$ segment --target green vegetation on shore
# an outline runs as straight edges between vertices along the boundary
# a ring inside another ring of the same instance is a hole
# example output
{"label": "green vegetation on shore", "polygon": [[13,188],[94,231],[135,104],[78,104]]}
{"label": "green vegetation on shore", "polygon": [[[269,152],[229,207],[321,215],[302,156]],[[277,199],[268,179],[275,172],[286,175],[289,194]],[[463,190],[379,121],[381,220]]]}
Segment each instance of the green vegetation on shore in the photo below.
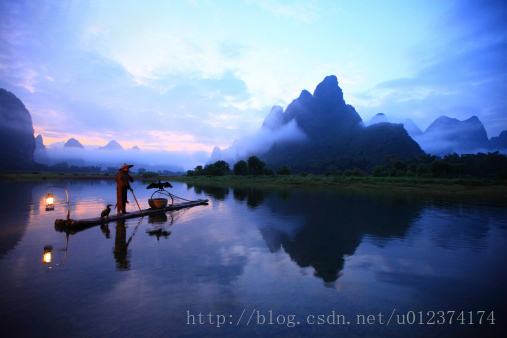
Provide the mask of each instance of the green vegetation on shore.
{"label": "green vegetation on shore", "polygon": [[67,173],[32,171],[0,171],[0,182],[23,181],[51,181],[58,180],[81,179],[113,179],[114,175],[98,173]]}
{"label": "green vegetation on shore", "polygon": [[[358,168],[341,171],[333,167],[328,168],[324,175],[316,175],[303,172],[295,174],[286,166],[277,169],[276,173],[255,156],[250,157],[247,162],[240,161],[231,169],[226,162],[220,161],[204,166],[198,166],[193,170],[189,170],[185,176],[177,176],[140,170],[137,174],[132,172],[136,180],[152,181],[163,180],[185,182],[193,184],[222,185],[244,185],[274,187],[317,187],[359,189],[387,189],[441,192],[464,192],[493,194],[507,197],[507,156],[497,153],[466,155],[449,154],[442,158],[428,155],[405,161],[395,157],[386,158],[385,165],[377,165],[370,174]],[[13,181],[46,181],[77,179],[112,179],[115,175],[109,172],[85,173],[67,172],[15,171],[0,171],[0,182]]]}
{"label": "green vegetation on shore", "polygon": [[486,193],[491,192],[503,194],[507,197],[507,180],[476,178],[455,178],[451,179],[433,178],[407,177],[381,177],[365,176],[361,177],[353,176],[334,176],[314,175],[310,174],[308,175],[294,175],[250,176],[225,175],[223,176],[184,176],[170,177],[170,181],[175,181],[196,184],[223,185],[242,185],[276,187],[317,187],[336,188],[359,189],[386,189],[449,192],[479,192]]}
{"label": "green vegetation on shore", "polygon": [[[240,186],[249,186],[279,188],[316,187],[334,189],[381,190],[385,189],[403,191],[449,193],[463,193],[467,194],[494,195],[505,201],[507,200],[507,180],[499,179],[475,178],[434,178],[410,177],[392,177],[315,175],[311,174],[283,175],[269,175],[247,176],[238,175],[208,176],[156,176],[152,174],[145,177],[141,175],[133,176],[137,180],[144,180],[149,183],[157,180],[204,185]],[[113,179],[115,175],[93,174],[74,174],[36,172],[4,171],[0,174],[0,182],[33,181],[47,181],[81,179]]]}

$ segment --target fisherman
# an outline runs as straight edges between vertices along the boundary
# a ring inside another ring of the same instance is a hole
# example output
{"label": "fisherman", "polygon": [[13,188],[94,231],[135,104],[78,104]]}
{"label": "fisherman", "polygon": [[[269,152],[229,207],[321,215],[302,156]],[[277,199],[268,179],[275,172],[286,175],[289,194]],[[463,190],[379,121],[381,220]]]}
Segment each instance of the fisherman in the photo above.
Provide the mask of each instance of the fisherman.
{"label": "fisherman", "polygon": [[119,170],[115,177],[115,180],[117,184],[117,203],[115,207],[117,210],[117,215],[128,214],[126,211],[127,195],[127,190],[133,191],[130,185],[130,182],[134,182],[133,178],[128,174],[129,170],[134,165],[128,165],[124,163],[122,167],[117,170]]}

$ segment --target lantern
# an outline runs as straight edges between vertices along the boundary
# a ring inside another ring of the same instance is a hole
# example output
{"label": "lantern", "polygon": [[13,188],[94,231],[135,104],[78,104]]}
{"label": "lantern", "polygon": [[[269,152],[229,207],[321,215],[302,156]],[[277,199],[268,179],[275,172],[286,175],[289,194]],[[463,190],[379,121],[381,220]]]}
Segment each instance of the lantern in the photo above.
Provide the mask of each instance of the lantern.
{"label": "lantern", "polygon": [[46,198],[46,211],[54,210],[54,200],[53,196],[51,192],[48,192]]}
{"label": "lantern", "polygon": [[[67,189],[65,187],[55,186],[49,186],[46,191],[46,211],[50,211],[54,210],[55,205],[63,204],[67,204],[67,220],[71,219],[70,218],[70,209],[68,193]],[[63,202],[56,203],[54,202],[54,198],[52,190],[52,188],[60,188],[65,190],[66,192],[66,196],[67,200]]]}

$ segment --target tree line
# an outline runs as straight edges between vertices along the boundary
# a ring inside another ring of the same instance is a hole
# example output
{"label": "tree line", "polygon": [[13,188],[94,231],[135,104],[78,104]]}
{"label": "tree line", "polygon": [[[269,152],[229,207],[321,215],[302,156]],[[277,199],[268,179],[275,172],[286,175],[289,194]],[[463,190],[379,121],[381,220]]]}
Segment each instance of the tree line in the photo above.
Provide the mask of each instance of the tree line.
{"label": "tree line", "polygon": [[[507,156],[498,152],[491,153],[463,154],[452,153],[441,157],[428,154],[409,159],[401,159],[394,155],[387,156],[383,159],[382,164],[374,166],[370,172],[357,167],[340,171],[336,165],[329,165],[325,170],[325,176],[360,176],[387,177],[411,177],[434,178],[455,178],[478,177],[507,179]],[[266,167],[265,163],[255,156],[250,156],[247,161],[238,161],[231,169],[228,163],[224,161],[220,161],[204,166],[199,165],[193,170],[187,170],[187,176],[222,176],[227,175],[250,176],[270,176],[275,175],[274,169]],[[276,170],[276,175],[291,175],[293,170],[285,165]],[[303,177],[309,174],[302,171],[297,173]]]}
{"label": "tree line", "polygon": [[463,154],[460,155],[456,153],[448,154],[443,157],[428,155],[423,155],[407,160],[402,160],[392,157],[384,159],[385,164],[376,166],[372,170],[371,175],[377,177],[384,177],[389,176],[393,177],[408,176],[443,178],[460,178],[473,177],[496,178],[507,179],[507,156],[496,151],[491,153]]}
{"label": "tree line", "polygon": [[[490,153],[464,154],[460,155],[456,153],[448,154],[442,157],[427,154],[409,159],[400,159],[395,155],[385,156],[381,163],[375,166],[371,170],[365,169],[356,162],[351,162],[347,159],[335,161],[323,168],[319,168],[319,172],[327,176],[363,176],[384,177],[411,177],[434,178],[455,178],[478,177],[507,179],[507,156],[496,151]],[[304,176],[315,172],[311,171],[294,170],[285,165],[281,166],[274,171],[256,156],[250,156],[247,161],[238,161],[231,169],[227,162],[219,161],[203,166],[199,165],[193,170],[187,170],[187,176],[222,176],[226,175],[249,176],[254,176],[290,175],[294,173]],[[108,167],[104,169],[98,166],[82,166],[70,165],[66,162],[61,162],[53,165],[49,165],[37,163],[30,165],[30,170],[47,172],[66,173],[100,174],[109,175],[117,173],[118,167]],[[168,170],[148,171],[143,168],[138,168],[137,173],[145,177],[166,176],[176,176],[183,173],[175,173]]]}
{"label": "tree line", "polygon": [[[221,176],[233,174],[239,176],[253,176],[253,177],[262,175],[267,176],[271,176],[275,174],[275,172],[256,156],[250,156],[247,161],[241,160],[234,164],[233,168],[231,169],[228,163],[222,160],[205,166],[198,165],[194,170],[187,170],[187,176]],[[276,175],[291,175],[291,169],[286,166],[277,169]]]}

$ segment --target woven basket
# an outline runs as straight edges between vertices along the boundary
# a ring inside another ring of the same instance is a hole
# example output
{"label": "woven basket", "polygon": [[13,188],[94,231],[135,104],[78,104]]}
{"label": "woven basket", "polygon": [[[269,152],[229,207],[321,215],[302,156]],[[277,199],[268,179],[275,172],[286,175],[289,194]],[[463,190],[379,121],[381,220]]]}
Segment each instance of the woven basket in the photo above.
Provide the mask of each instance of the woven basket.
{"label": "woven basket", "polygon": [[164,198],[156,198],[152,199],[148,199],[148,201],[150,208],[155,209],[162,209],[166,207],[168,202],[168,199]]}

